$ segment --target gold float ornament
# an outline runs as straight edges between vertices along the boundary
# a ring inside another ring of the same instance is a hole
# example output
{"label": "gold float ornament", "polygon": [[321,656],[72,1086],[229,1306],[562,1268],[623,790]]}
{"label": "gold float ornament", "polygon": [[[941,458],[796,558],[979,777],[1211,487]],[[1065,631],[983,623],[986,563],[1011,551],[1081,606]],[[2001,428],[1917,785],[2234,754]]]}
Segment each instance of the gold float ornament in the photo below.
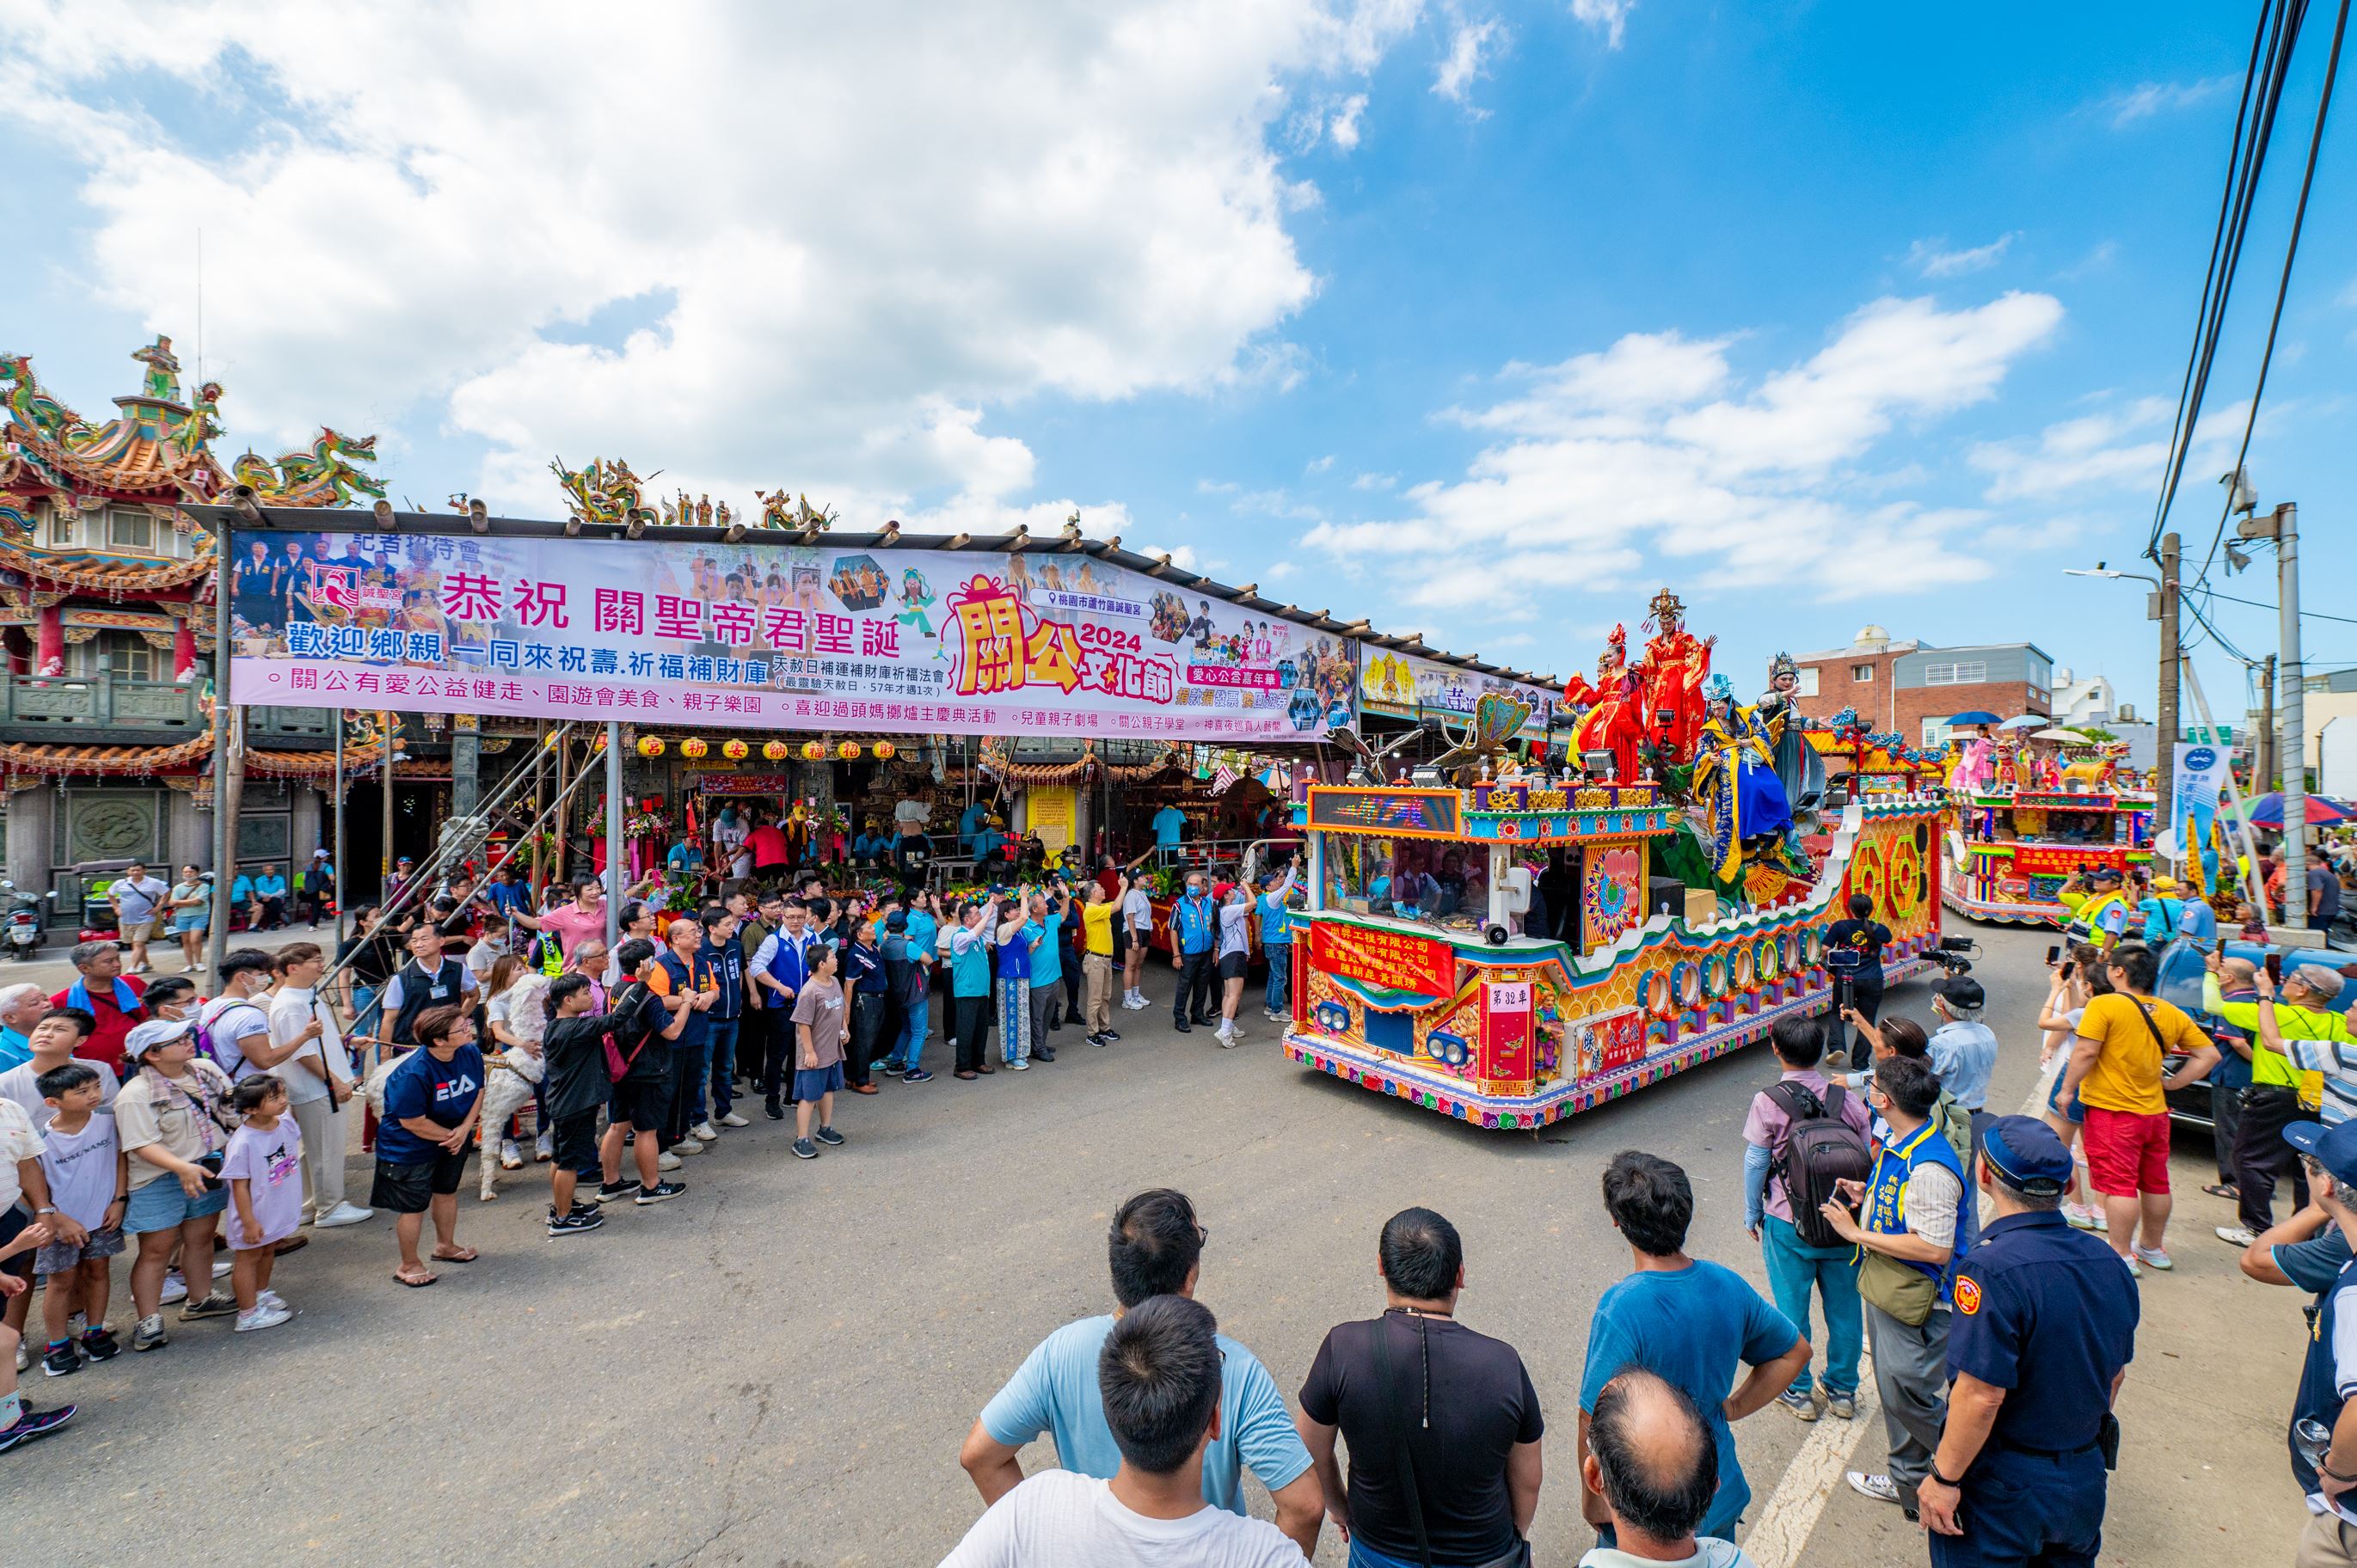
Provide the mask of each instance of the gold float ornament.
{"label": "gold float ornament", "polygon": [[637,751],[642,757],[652,758],[659,757],[663,755],[665,748],[665,742],[659,736],[649,736],[640,738],[637,744]]}
{"label": "gold float ornament", "polygon": [[879,741],[875,743],[872,749],[876,757],[881,760],[889,760],[896,753],[896,748],[890,741]]}
{"label": "gold float ornament", "polygon": [[708,749],[707,743],[700,737],[691,736],[683,739],[680,744],[680,750],[683,757],[691,759],[700,759],[705,756]]}
{"label": "gold float ornament", "polygon": [[773,762],[780,761],[787,758],[790,749],[786,742],[772,740],[762,745],[761,753],[765,759]]}
{"label": "gold float ornament", "polygon": [[802,749],[802,755],[805,760],[815,761],[823,759],[825,754],[825,749],[822,742],[813,740],[803,743]]}
{"label": "gold float ornament", "polygon": [[836,756],[845,761],[856,759],[860,754],[859,743],[846,740],[839,743],[836,748]]}
{"label": "gold float ornament", "polygon": [[723,743],[722,753],[724,758],[732,761],[741,761],[748,756],[749,748],[747,743],[740,739],[732,738]]}

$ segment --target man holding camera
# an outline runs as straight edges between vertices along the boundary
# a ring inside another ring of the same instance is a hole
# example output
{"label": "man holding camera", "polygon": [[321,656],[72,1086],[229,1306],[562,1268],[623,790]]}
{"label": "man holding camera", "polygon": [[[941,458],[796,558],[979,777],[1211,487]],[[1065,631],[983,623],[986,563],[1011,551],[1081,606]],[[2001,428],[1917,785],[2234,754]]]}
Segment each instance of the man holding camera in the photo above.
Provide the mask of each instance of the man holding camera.
{"label": "man holding camera", "polygon": [[[1895,939],[1888,927],[1873,919],[1873,899],[1867,894],[1856,893],[1847,901],[1848,918],[1827,927],[1825,937],[1825,965],[1833,979],[1835,1005],[1852,1007],[1866,1025],[1876,1022],[1884,990],[1883,949]],[[1869,1044],[1862,1032],[1853,1036],[1852,1060],[1866,1060]]]}

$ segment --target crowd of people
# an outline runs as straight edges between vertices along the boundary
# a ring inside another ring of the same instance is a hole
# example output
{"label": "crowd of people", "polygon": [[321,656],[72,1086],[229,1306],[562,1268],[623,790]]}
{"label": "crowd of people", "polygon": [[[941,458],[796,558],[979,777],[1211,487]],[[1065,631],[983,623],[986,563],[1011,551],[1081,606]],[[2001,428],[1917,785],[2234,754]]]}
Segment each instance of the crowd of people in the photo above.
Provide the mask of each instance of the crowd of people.
{"label": "crowd of people", "polygon": [[[471,1161],[486,1199],[501,1172],[548,1163],[550,1237],[597,1230],[608,1204],[659,1205],[684,1192],[683,1163],[753,1122],[739,1105],[794,1124],[791,1152],[806,1160],[845,1146],[838,1099],[926,1081],[936,996],[956,1079],[1053,1062],[1059,1031],[1109,1047],[1116,1010],[1138,1011],[1152,917],[1142,888],[1115,869],[944,904],[924,890],[831,898],[813,875],[673,911],[650,885],[632,889],[609,950],[601,885],[584,879],[533,905],[514,878],[457,879],[411,914],[366,910],[335,958],[310,941],[229,952],[206,999],[188,977],[128,974],[115,941],[81,943],[65,989],[0,988],[0,1333],[16,1355],[0,1399],[0,1449],[56,1431],[74,1410],[26,1403],[14,1372],[68,1377],[125,1348],[110,1326],[115,1259],[128,1253],[129,1349],[164,1349],[176,1326],[221,1316],[240,1334],[289,1322],[274,1264],[320,1231],[392,1215],[394,1281],[415,1289],[477,1255],[457,1235]],[[1769,1294],[1684,1250],[1695,1200],[1685,1172],[1654,1155],[1624,1153],[1604,1173],[1604,1208],[1631,1248],[1631,1271],[1597,1303],[1579,1394],[1579,1506],[1600,1540],[1585,1563],[1741,1563],[1731,1540],[1751,1500],[1730,1428],[1772,1404],[1802,1422],[1856,1420],[1867,1345],[1890,1458],[1848,1482],[1925,1528],[1935,1563],[2086,1560],[2098,1544],[2115,1395],[2138,1322],[2138,1276],[2170,1271],[2168,1092],[2222,1074],[2219,1197],[2234,1201],[2246,1274],[2316,1293],[2318,1330],[2294,1412],[2293,1463],[2315,1515],[2305,1561],[2344,1562],[2357,1543],[2357,1426],[2339,1391],[2356,1385],[2354,1274],[2357,1043],[2336,1007],[2338,972],[2212,956],[2201,1023],[2158,996],[2155,950],[2109,934],[2059,959],[2039,1021],[2051,1088],[2044,1118],[1990,1117],[1985,1102],[2000,1047],[1969,976],[1933,986],[1934,1028],[1851,1004],[1841,1021],[1781,1018],[1770,1036],[1778,1077],[1754,1098],[1744,1125],[1744,1225],[1760,1247]],[[1437,1213],[1405,1210],[1378,1239],[1384,1314],[1334,1328],[1287,1406],[1275,1377],[1194,1303],[1204,1234],[1184,1196],[1156,1190],[1122,1206],[1110,1241],[1114,1312],[1057,1329],[981,1412],[961,1457],[988,1508],[951,1562],[1299,1562],[1330,1522],[1361,1568],[1519,1563],[1543,1479],[1541,1398],[1512,1348],[1458,1322],[1464,1243]],[[1193,875],[1169,918],[1175,1025],[1236,1036],[1248,921],[1272,952],[1267,1011],[1284,1017],[1291,866],[1251,888]],[[343,1187],[354,1113],[374,1167],[365,1207]],[[1274,1526],[1243,1519],[1239,1477],[1250,1468],[1275,1499]],[[1061,1469],[1024,1479],[1017,1451],[1049,1433]]]}

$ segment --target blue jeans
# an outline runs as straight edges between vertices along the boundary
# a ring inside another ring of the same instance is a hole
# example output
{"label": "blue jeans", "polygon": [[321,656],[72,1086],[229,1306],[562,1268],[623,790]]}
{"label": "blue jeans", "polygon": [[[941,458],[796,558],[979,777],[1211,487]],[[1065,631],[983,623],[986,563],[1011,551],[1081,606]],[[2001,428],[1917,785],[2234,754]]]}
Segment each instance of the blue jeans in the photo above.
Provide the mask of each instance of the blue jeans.
{"label": "blue jeans", "polygon": [[732,1108],[737,1050],[741,1023],[741,1019],[713,1019],[709,1025],[709,1078],[712,1114],[716,1119],[727,1115]]}
{"label": "blue jeans", "polygon": [[930,996],[924,996],[902,1008],[904,1016],[900,1031],[886,1061],[911,1071],[920,1068],[922,1048],[928,1036],[930,1023]]}
{"label": "blue jeans", "polygon": [[[1852,1248],[1813,1248],[1803,1242],[1792,1222],[1769,1215],[1762,1219],[1762,1248],[1771,1294],[1780,1311],[1793,1322],[1804,1337],[1815,1339],[1811,1325],[1813,1292],[1823,1297],[1825,1324],[1824,1378],[1829,1396],[1855,1397],[1863,1340],[1862,1306]],[[1813,1386],[1810,1370],[1804,1367],[1790,1384],[1792,1390],[1806,1395]]]}
{"label": "blue jeans", "polygon": [[1270,1011],[1282,1014],[1289,1012],[1289,976],[1291,942],[1264,943],[1264,953],[1268,965],[1265,992],[1265,1006]]}

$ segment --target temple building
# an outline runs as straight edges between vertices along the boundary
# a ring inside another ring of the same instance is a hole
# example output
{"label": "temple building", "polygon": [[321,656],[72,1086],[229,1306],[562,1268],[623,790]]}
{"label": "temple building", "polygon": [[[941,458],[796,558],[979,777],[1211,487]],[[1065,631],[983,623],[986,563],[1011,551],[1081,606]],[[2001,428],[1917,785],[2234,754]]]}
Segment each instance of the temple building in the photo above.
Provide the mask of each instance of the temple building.
{"label": "temple building", "polygon": [[[323,429],[310,448],[268,462],[248,452],[225,469],[212,449],[221,385],[207,381],[188,400],[169,338],[161,338],[131,356],[144,370],[137,392],[115,398],[116,416],[93,424],[45,392],[26,356],[0,355],[0,632],[8,670],[0,706],[0,783],[5,783],[5,875],[21,890],[54,894],[59,924],[78,917],[85,885],[138,858],[161,870],[186,863],[211,866],[215,555],[212,541],[178,507],[219,499],[242,482],[273,507],[344,505],[383,489],[353,462],[372,460],[373,442]],[[256,708],[250,714],[235,859],[242,869],[274,864],[290,872],[327,839],[322,800],[333,779],[333,711]],[[347,764],[357,774],[376,761],[374,745],[348,745]]]}

